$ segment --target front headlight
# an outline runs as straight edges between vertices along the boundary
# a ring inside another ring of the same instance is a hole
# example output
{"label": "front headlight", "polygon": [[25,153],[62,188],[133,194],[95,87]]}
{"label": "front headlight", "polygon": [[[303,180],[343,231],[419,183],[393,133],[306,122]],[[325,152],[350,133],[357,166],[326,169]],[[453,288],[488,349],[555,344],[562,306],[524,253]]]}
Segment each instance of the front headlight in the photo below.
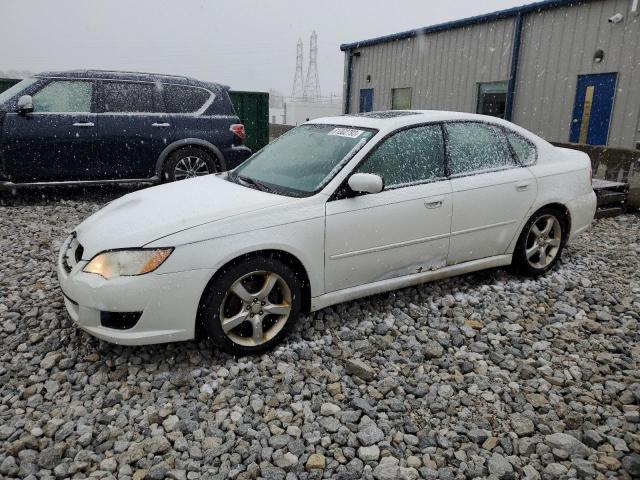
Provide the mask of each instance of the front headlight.
{"label": "front headlight", "polygon": [[163,249],[147,249],[125,250],[118,250],[103,252],[97,255],[84,267],[83,271],[100,275],[106,279],[110,279],[121,276],[133,276],[146,274],[155,270],[169,257],[174,248],[165,248]]}

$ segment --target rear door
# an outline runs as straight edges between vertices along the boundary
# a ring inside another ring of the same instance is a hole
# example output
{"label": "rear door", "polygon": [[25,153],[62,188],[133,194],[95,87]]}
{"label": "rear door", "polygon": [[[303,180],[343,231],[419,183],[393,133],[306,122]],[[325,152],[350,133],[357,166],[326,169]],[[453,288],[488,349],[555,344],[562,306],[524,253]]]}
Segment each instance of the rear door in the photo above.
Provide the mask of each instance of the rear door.
{"label": "rear door", "polygon": [[154,177],[156,164],[161,152],[173,139],[173,127],[167,114],[163,112],[162,100],[159,86],[154,82],[102,80],[98,82],[100,89],[100,111],[98,118],[99,149],[102,167],[101,178],[108,179],[138,179]]}
{"label": "rear door", "polygon": [[96,178],[98,163],[96,148],[96,115],[92,107],[95,103],[95,83],[89,80],[54,79],[32,94],[34,111],[28,114],[7,113],[3,127],[4,145],[3,155],[12,181],[22,182],[90,180]]}
{"label": "rear door", "polygon": [[505,135],[500,127],[478,122],[452,122],[446,124],[447,140],[447,156],[453,194],[453,213],[451,229],[451,239],[448,264],[452,265],[472,260],[504,254],[536,198],[537,186],[535,178],[526,166],[521,166]]}
{"label": "rear door", "polygon": [[232,145],[234,139],[233,134],[229,129],[233,117],[217,111],[212,105],[217,96],[207,89],[201,87],[170,84],[162,84],[162,90],[165,107],[169,116],[169,120],[175,128],[174,132],[176,140],[191,138],[202,139],[215,145],[221,150]]}

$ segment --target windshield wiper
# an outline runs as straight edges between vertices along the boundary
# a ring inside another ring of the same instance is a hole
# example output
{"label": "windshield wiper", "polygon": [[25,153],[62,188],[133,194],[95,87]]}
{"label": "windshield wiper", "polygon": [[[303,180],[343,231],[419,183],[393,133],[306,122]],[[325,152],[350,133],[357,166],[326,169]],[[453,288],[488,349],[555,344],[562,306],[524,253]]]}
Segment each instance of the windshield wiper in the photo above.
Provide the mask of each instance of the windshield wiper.
{"label": "windshield wiper", "polygon": [[258,181],[251,178],[236,174],[234,177],[239,180],[248,185],[254,187],[259,190],[271,193],[275,193],[275,190],[271,188],[263,183]]}

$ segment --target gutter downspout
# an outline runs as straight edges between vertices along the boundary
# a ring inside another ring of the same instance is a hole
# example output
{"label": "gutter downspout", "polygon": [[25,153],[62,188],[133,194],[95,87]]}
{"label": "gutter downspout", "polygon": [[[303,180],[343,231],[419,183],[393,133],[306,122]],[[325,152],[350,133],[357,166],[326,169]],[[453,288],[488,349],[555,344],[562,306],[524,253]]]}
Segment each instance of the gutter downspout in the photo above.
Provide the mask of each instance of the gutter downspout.
{"label": "gutter downspout", "polygon": [[344,109],[343,114],[349,114],[350,104],[351,87],[352,73],[353,51],[350,49],[345,52],[348,56],[347,63],[347,68],[346,89],[344,103]]}
{"label": "gutter downspout", "polygon": [[523,17],[522,13],[518,13],[515,18],[514,31],[514,37],[512,51],[510,75],[508,85],[505,112],[505,119],[511,122],[513,113],[513,107],[515,96],[515,90],[521,44],[523,21]]}

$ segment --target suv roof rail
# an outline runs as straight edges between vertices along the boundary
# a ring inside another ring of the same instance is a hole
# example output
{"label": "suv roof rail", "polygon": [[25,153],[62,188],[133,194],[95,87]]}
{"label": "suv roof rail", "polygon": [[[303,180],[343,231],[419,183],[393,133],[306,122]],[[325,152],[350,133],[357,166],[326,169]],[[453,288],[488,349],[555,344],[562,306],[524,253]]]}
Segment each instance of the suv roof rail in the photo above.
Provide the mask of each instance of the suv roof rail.
{"label": "suv roof rail", "polygon": [[90,69],[92,70],[87,70],[87,73],[109,73],[136,74],[156,76],[163,77],[168,77],[184,79],[189,79],[189,77],[182,75],[167,74],[161,73],[144,72],[136,71],[114,70]]}

